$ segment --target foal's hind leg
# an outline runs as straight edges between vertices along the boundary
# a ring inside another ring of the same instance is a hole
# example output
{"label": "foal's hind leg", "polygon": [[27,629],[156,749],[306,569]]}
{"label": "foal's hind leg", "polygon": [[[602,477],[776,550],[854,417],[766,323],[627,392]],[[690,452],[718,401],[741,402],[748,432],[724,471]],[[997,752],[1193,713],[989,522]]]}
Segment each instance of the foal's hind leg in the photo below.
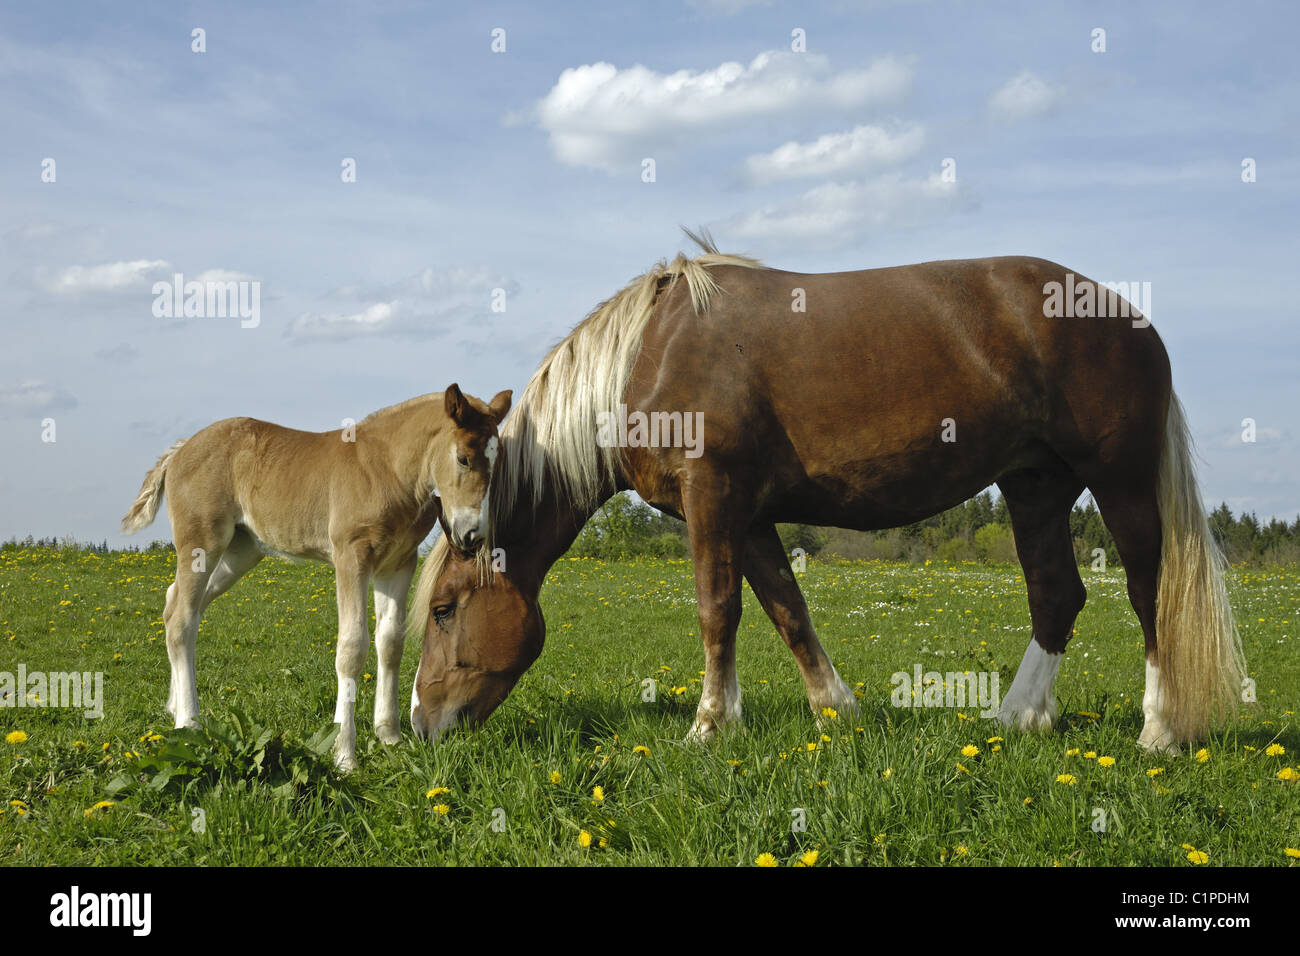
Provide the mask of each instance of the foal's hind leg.
{"label": "foal's hind leg", "polygon": [[393,744],[400,740],[400,730],[398,680],[404,642],[406,599],[416,563],[414,554],[410,561],[393,573],[375,577],[374,583],[376,614],[376,628],[375,637],[378,665],[374,720],[375,735],[385,744]]}
{"label": "foal's hind leg", "polygon": [[812,713],[818,716],[828,707],[847,714],[856,713],[860,710],[856,697],[840,677],[816,636],[805,601],[788,561],[784,548],[773,524],[753,529],[745,543],[744,574],[764,610],[795,657],[804,680]]}
{"label": "foal's hind leg", "polygon": [[1006,475],[997,481],[1010,511],[1018,556],[1026,578],[1033,635],[1009,691],[1002,700],[999,719],[1006,726],[1029,730],[1051,730],[1058,714],[1052,686],[1075,620],[1087,597],[1079,575],[1069,528],[1069,513],[1084,485],[1062,466],[1058,469],[1027,469]]}
{"label": "foal's hind leg", "polygon": [[210,578],[233,534],[233,524],[226,521],[204,522],[188,520],[179,506],[173,511],[173,525],[177,554],[177,569],[174,582],[168,588],[164,619],[171,673],[168,707],[177,727],[195,726],[198,722],[196,655],[197,631],[203,610],[206,606],[205,595]]}
{"label": "foal's hind leg", "polygon": [[201,615],[213,601],[225,593],[245,574],[258,564],[265,555],[247,531],[237,528],[231,541],[216,566],[207,583],[200,610]]}

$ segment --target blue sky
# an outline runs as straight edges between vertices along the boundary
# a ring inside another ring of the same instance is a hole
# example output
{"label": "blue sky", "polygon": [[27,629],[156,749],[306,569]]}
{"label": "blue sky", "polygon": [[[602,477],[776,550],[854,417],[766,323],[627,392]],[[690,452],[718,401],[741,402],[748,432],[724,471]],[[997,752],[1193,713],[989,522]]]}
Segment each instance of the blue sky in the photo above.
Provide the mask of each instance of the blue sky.
{"label": "blue sky", "polygon": [[[748,252],[782,268],[817,272],[999,254],[1041,255],[1099,280],[1145,281],[1199,445],[1206,499],[1289,520],[1300,514],[1295,412],[1300,405],[1300,331],[1293,287],[1299,188],[1300,85],[1293,46],[1299,19],[1291,4],[834,2],[825,5],[704,1],[648,5],[426,4],[27,4],[0,11],[0,449],[0,539],[31,534],[124,542],[116,530],[146,471],[171,442],[223,417],[245,414],[316,431],[454,381],[480,397],[523,385],[548,348],[591,308],[653,262],[686,247],[678,224],[708,226],[724,251]],[[259,282],[261,323],[244,329],[237,318],[156,318],[151,284],[178,274]],[[356,160],[356,182],[341,182],[343,159]],[[1242,442],[1242,419],[1255,419],[1257,441]],[[492,289],[505,289],[506,312],[491,311]],[[1256,182],[1242,182],[1243,158],[1256,160]],[[164,515],[141,539],[169,536]],[[505,30],[505,53],[491,51],[493,29]],[[643,158],[655,159],[655,182],[642,181]],[[206,52],[192,52],[193,29],[203,28]],[[1093,52],[1093,29],[1105,29],[1105,52]],[[806,51],[792,51],[793,30],[805,31]],[[956,182],[941,179],[945,159],[955,160]],[[44,160],[54,159],[55,181],[42,182]],[[57,440],[41,440],[51,417]]]}

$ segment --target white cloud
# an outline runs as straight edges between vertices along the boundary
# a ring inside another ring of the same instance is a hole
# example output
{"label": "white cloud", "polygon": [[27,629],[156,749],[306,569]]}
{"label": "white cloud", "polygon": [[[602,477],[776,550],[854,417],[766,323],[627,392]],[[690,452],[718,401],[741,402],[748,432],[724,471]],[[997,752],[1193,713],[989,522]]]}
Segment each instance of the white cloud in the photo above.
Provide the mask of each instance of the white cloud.
{"label": "white cloud", "polygon": [[1008,121],[1020,120],[1047,113],[1056,107],[1063,98],[1065,92],[1063,88],[1051,85],[1026,69],[1002,85],[989,97],[989,110],[995,118]]}
{"label": "white cloud", "polygon": [[748,156],[745,162],[746,175],[754,183],[766,183],[786,179],[817,176],[830,176],[844,172],[858,172],[895,164],[917,153],[925,139],[924,129],[915,125],[893,133],[879,126],[860,125],[848,131],[826,134],[809,143],[790,141],[767,153]]}
{"label": "white cloud", "polygon": [[50,384],[42,380],[30,379],[15,385],[0,385],[0,408],[25,413],[35,413],[75,408],[78,402],[72,394],[61,388]]}
{"label": "white cloud", "polygon": [[452,330],[473,331],[476,320],[490,314],[494,289],[505,289],[507,303],[518,290],[518,284],[483,266],[437,270],[429,268],[395,283],[369,286],[351,285],[337,290],[334,297],[369,303],[362,308],[343,312],[305,312],[294,320],[287,334],[299,339],[338,339],[390,333],[415,334]]}
{"label": "white cloud", "polygon": [[171,265],[165,260],[146,260],[142,259],[88,266],[77,265],[66,267],[52,274],[41,272],[37,274],[37,283],[48,291],[59,294],[74,295],[102,292],[115,292],[149,288],[155,280],[170,277]]}
{"label": "white cloud", "polygon": [[906,179],[898,174],[888,174],[869,181],[830,183],[811,189],[798,198],[732,218],[723,224],[727,233],[745,238],[780,240],[810,240],[825,244],[847,241],[863,232],[884,226],[903,227],[914,225],[933,216],[961,208],[966,202],[956,183],[945,181],[936,173],[925,179]]}
{"label": "white cloud", "polygon": [[904,61],[891,57],[877,59],[866,68],[836,72],[825,55],[771,51],[757,55],[748,66],[732,61],[702,72],[682,70],[666,75],[639,65],[621,69],[603,62],[566,69],[546,96],[535,106],[536,121],[549,133],[551,149],[559,162],[611,170],[625,163],[660,154],[690,140],[722,135],[738,124],[751,120],[835,109],[847,109],[897,101],[908,91],[912,70]]}

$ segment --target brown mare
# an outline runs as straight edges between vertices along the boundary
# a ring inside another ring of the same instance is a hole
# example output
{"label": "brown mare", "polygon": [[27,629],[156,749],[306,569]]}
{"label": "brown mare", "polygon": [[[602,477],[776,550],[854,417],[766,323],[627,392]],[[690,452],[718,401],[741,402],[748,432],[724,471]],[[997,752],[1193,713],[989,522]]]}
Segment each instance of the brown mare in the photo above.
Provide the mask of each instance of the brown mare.
{"label": "brown mare", "polygon": [[[705,255],[657,265],[597,309],[546,357],[502,431],[501,470],[492,490],[492,547],[505,549],[506,571],[484,576],[479,559],[440,544],[421,573],[410,627],[425,642],[413,691],[412,722],[417,734],[434,737],[457,721],[478,724],[490,714],[541,651],[546,628],[537,598],[546,574],[600,503],[624,488],[687,523],[707,670],[691,736],[705,739],[742,716],[734,653],[744,577],[799,664],[812,710],[858,708],[819,642],[773,523],[780,521],[870,530],[914,523],[963,501],[993,482],[1006,498],[1027,586],[1033,637],[999,714],[1004,725],[1049,730],[1056,719],[1053,679],[1085,597],[1067,524],[1071,508],[1086,487],[1094,496],[1126,567],[1129,596],[1145,635],[1146,669],[1142,747],[1169,750],[1204,733],[1238,698],[1245,664],[1193,472],[1188,433],[1158,333],[1125,300],[1049,261],[1023,257],[949,261],[833,274],[799,274],[770,269],[749,258],[721,255],[703,241]],[[666,413],[703,413],[701,447],[646,447],[644,429],[629,428],[627,447],[603,447],[601,426],[620,410],[664,424]],[[1054,282],[1110,307],[1109,318],[1048,318],[1045,305]]]}
{"label": "brown mare", "polygon": [[199,723],[195,656],[198,625],[206,608],[270,553],[327,561],[335,566],[339,630],[335,661],[338,681],[336,761],[344,770],[355,767],[355,691],[368,651],[367,595],[374,582],[378,670],[375,707],[375,733],[384,744],[400,740],[397,681],[403,646],[406,597],[416,566],[418,546],[438,520],[456,544],[472,550],[488,533],[487,509],[498,440],[497,425],[510,407],[511,392],[500,392],[489,404],[463,394],[454,383],[444,393],[431,393],[376,412],[350,428],[320,433],[304,432],[249,418],[224,419],[173,445],[150,471],[122,526],[129,534],[152,523],[165,493],[177,552],[176,580],[168,587],[164,615],[171,679],[167,708],[179,728]]}

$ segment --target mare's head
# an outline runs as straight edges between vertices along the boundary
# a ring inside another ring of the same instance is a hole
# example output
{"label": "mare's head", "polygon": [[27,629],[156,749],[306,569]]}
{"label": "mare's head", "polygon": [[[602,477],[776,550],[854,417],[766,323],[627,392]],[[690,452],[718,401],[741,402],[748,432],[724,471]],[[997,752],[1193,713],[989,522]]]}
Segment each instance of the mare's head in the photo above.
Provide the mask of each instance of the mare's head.
{"label": "mare's head", "polygon": [[444,406],[449,425],[433,451],[432,470],[436,493],[440,500],[443,525],[452,543],[459,548],[472,552],[487,539],[489,524],[489,491],[499,444],[498,425],[511,406],[511,391],[501,391],[488,403],[466,395],[453,382],[444,392]]}
{"label": "mare's head", "polygon": [[487,571],[485,564],[494,560],[483,553],[467,554],[440,542],[427,559],[412,610],[412,635],[422,639],[421,657],[412,692],[411,721],[416,735],[433,739],[457,723],[475,727],[482,723],[509,694],[521,675],[540,656],[546,628],[537,597],[537,589],[514,581],[502,568]]}

